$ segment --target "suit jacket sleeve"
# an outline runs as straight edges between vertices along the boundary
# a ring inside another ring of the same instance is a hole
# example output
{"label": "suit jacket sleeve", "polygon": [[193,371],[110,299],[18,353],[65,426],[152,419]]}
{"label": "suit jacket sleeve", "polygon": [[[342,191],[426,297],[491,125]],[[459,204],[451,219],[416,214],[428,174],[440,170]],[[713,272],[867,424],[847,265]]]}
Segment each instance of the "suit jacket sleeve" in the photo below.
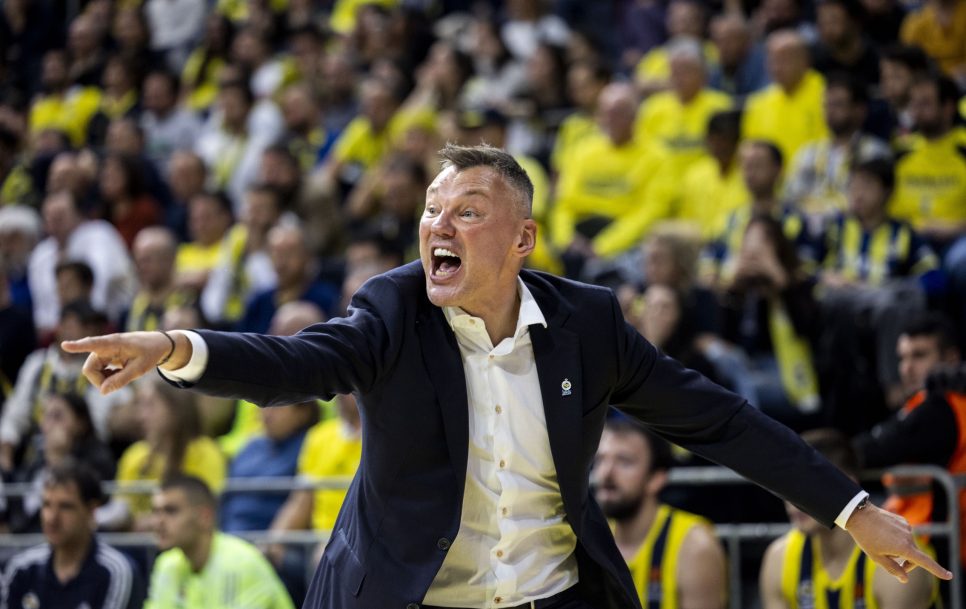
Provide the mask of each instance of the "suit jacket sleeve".
{"label": "suit jacket sleeve", "polygon": [[208,367],[196,384],[179,384],[208,394],[247,400],[263,406],[290,404],[317,398],[330,399],[336,393],[367,392],[392,363],[398,352],[403,323],[412,306],[406,306],[394,280],[383,277],[371,280],[353,297],[348,316],[312,326],[291,337],[200,331],[209,348]]}
{"label": "suit jacket sleeve", "polygon": [[657,434],[702,456],[727,467],[794,504],[827,526],[833,526],[835,518],[861,488],[786,427],[760,412],[746,401],[661,353],[633,328],[623,321],[615,298],[613,304],[618,326],[618,381],[611,400],[623,411],[644,423]]}

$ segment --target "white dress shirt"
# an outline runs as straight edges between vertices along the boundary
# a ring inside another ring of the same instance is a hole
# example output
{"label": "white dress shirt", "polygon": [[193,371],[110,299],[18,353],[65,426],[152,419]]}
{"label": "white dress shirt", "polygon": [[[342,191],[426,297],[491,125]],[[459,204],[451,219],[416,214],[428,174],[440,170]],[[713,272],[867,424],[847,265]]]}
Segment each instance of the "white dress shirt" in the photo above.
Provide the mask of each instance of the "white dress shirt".
{"label": "white dress shirt", "polygon": [[576,537],[566,518],[548,437],[545,415],[529,330],[531,324],[547,325],[544,316],[526,286],[519,280],[520,309],[514,334],[493,347],[482,319],[470,316],[457,308],[444,307],[444,314],[455,334],[461,352],[467,388],[469,433],[469,450],[460,529],[424,599],[425,604],[450,607],[478,607],[495,608],[512,606],[560,593],[577,583]]}

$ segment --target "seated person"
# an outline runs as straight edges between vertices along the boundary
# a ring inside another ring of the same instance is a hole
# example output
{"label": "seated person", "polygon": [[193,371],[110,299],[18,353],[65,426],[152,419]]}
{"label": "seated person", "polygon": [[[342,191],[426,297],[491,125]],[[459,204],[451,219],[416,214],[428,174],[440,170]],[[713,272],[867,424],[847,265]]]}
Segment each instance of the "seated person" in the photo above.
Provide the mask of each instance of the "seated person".
{"label": "seated person", "polygon": [[211,609],[295,609],[292,601],[269,563],[257,549],[246,541],[217,531],[217,503],[215,497],[204,482],[195,477],[179,476],[164,481],[152,500],[158,546],[161,552],[153,565],[148,606],[152,609],[174,609],[184,607]]}
{"label": "seated person", "polygon": [[9,560],[0,583],[0,606],[13,608],[28,607],[94,607],[106,609],[137,609],[142,606],[145,594],[144,584],[138,571],[125,556],[110,546],[98,540],[95,534],[94,512],[103,499],[100,479],[91,468],[72,459],[67,459],[52,467],[43,481],[41,517],[45,543],[23,551]]}
{"label": "seated person", "polygon": [[[863,606],[884,609],[927,609],[936,597],[938,588],[929,574],[918,568],[908,573],[909,582],[904,585],[866,556],[845,530],[839,527],[830,528],[823,526],[791,504],[785,504],[793,529],[770,545],[765,555],[760,576],[760,588],[764,609],[792,609],[798,607],[818,607]],[[835,429],[814,429],[804,434],[803,438],[834,464],[856,480],[859,472],[858,462],[845,437]],[[840,605],[838,599],[844,596],[846,600]]]}
{"label": "seated person", "polygon": [[226,469],[225,459],[212,439],[201,434],[201,422],[194,395],[177,389],[158,379],[147,379],[137,387],[137,397],[145,438],[133,444],[122,454],[118,467],[117,479],[120,489],[114,501],[126,504],[127,514],[120,512],[114,519],[114,525],[128,525],[137,531],[151,530],[150,496],[124,491],[128,483],[141,480],[158,481],[180,474],[197,475],[214,489],[220,489],[224,484]]}
{"label": "seated person", "polygon": [[596,497],[605,515],[612,520],[615,540],[630,569],[642,607],[695,607],[723,609],[726,605],[726,574],[724,553],[710,523],[699,516],[673,508],[661,502],[658,496],[666,484],[671,463],[671,449],[669,445],[626,417],[615,416],[606,422],[592,473]]}

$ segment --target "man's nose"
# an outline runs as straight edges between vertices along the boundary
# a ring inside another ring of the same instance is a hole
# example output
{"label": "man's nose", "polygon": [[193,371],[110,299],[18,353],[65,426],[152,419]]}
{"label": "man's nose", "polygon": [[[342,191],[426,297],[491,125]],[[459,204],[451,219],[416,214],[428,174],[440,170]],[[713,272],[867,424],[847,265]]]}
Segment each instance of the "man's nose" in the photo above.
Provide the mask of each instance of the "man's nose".
{"label": "man's nose", "polygon": [[434,218],[431,224],[431,230],[433,234],[442,235],[450,235],[453,231],[453,226],[450,214],[448,211],[443,211]]}

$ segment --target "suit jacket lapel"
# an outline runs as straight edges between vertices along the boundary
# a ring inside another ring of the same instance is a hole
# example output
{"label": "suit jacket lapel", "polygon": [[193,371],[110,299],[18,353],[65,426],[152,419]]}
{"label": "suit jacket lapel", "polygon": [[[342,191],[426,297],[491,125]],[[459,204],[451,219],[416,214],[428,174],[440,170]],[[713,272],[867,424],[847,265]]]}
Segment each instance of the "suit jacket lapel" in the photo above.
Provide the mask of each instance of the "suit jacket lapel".
{"label": "suit jacket lapel", "polygon": [[468,453],[468,405],[467,390],[461,354],[454,334],[449,327],[441,310],[427,303],[417,320],[416,329],[420,340],[423,359],[439,400],[448,449],[458,482],[458,488],[462,489],[465,481]]}

